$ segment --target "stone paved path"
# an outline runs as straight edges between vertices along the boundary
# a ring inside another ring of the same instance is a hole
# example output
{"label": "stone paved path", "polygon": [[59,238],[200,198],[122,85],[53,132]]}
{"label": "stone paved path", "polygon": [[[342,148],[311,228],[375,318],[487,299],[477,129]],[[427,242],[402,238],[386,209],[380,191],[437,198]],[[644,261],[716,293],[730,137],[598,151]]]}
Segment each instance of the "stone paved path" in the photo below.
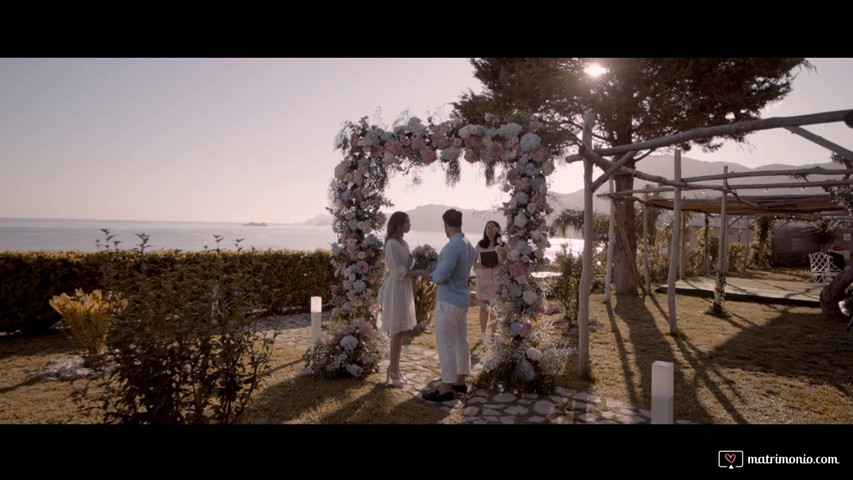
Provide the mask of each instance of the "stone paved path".
{"label": "stone paved path", "polygon": [[[649,410],[638,408],[621,401],[597,396],[564,388],[558,386],[552,395],[525,394],[521,395],[475,388],[466,395],[457,394],[455,399],[435,405],[442,408],[450,415],[459,415],[463,423],[478,424],[531,424],[542,423],[561,424],[584,423],[607,424],[639,424],[650,423],[651,414]],[[439,364],[437,351],[416,345],[404,345],[401,357],[401,369],[408,381],[403,390],[420,399],[422,393],[436,388],[440,382]],[[297,348],[307,349],[310,342],[310,313],[270,318],[269,326],[280,331],[276,341]],[[482,372],[482,363],[475,363],[472,367],[472,378]],[[379,364],[382,372],[387,368],[388,362],[387,357]],[[478,343],[472,346],[475,352],[483,347]],[[324,323],[328,321],[328,313],[324,313]],[[688,421],[677,421],[674,423],[693,423]]]}

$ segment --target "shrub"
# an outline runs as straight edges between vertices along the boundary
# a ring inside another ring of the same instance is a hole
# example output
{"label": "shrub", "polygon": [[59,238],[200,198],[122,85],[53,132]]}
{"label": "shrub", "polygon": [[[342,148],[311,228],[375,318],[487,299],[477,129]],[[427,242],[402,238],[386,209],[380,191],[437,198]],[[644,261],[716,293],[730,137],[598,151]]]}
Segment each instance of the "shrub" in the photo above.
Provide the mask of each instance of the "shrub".
{"label": "shrub", "polygon": [[[101,251],[93,253],[72,252],[0,252],[0,327],[0,331],[12,333],[17,331],[37,333],[48,329],[63,318],[48,303],[52,297],[63,294],[70,294],[78,288],[87,291],[107,289],[107,285],[131,287],[125,280],[139,273],[142,266],[136,252],[128,250]],[[167,274],[184,265],[195,264],[203,266],[212,261],[211,252],[251,268],[256,281],[259,307],[272,314],[293,311],[307,311],[312,296],[320,296],[328,300],[332,282],[331,251],[321,250],[312,252],[281,250],[254,251],[184,252],[159,250],[145,254],[145,273],[149,278]]]}
{"label": "shrub", "polygon": [[745,256],[745,245],[741,243],[729,243],[727,252],[728,258],[728,271],[733,272],[741,272],[745,271],[747,263]]}
{"label": "shrub", "polygon": [[234,423],[239,419],[268,366],[273,337],[255,332],[252,314],[258,310],[263,286],[258,263],[242,256],[209,252],[190,255],[155,255],[119,250],[105,275],[111,289],[125,292],[127,307],[115,318],[108,336],[108,345],[114,355],[116,366],[99,384],[101,388],[93,399],[102,405],[105,423]]}

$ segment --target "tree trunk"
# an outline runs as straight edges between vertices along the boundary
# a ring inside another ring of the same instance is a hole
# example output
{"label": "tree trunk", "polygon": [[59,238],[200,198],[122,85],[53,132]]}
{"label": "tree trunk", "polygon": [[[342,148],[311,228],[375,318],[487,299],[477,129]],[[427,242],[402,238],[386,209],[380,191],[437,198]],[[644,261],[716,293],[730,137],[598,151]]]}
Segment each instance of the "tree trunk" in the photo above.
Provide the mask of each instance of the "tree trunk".
{"label": "tree trunk", "polygon": [[822,290],[819,299],[822,312],[826,315],[831,317],[847,319],[840,310],[838,303],[845,298],[846,288],[853,283],[853,267],[845,270],[837,276],[828,284]]}
{"label": "tree trunk", "polygon": [[[639,281],[635,273],[636,257],[637,242],[635,224],[635,210],[633,201],[620,199],[616,203],[616,228],[621,229],[626,235],[616,234],[614,241],[614,281],[616,293],[636,293]],[[616,184],[616,191],[633,189],[634,178],[630,175],[615,175],[614,179]],[[627,237],[628,245],[623,241],[623,237]],[[630,164],[635,163],[632,159]],[[633,168],[633,164],[628,166]]]}

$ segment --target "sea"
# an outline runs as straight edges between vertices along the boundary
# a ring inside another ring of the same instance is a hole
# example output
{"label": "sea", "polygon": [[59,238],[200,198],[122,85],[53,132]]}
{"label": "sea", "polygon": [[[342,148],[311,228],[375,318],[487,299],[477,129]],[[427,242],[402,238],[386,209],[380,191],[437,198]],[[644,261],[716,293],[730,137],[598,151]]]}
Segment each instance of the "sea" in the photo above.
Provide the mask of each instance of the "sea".
{"label": "sea", "polygon": [[[162,249],[189,251],[201,251],[208,249],[236,250],[239,246],[245,251],[254,248],[259,250],[280,249],[311,251],[318,249],[330,249],[337,238],[330,225],[268,223],[264,226],[249,226],[239,223],[217,222],[105,220],[26,218],[0,218],[0,252],[11,251],[62,251],[77,250],[87,252],[95,252],[106,243],[105,228],[112,237],[109,243],[111,249],[115,248],[114,242],[119,240],[118,249],[137,249],[142,242],[140,235],[148,236],[146,251]],[[406,234],[405,239],[411,248],[427,244],[439,250],[448,241],[443,231],[426,231],[412,230]],[[583,247],[583,239],[552,238],[546,255],[552,259],[565,244],[568,250],[579,255]],[[473,244],[481,238],[481,232],[466,235]]]}

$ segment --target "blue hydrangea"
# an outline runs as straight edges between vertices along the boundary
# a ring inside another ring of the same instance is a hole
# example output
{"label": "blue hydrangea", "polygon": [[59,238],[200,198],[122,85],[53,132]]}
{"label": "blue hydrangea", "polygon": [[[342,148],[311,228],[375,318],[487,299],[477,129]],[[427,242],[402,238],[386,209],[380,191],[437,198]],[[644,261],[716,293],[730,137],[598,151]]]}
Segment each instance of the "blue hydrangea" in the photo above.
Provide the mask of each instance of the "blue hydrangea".
{"label": "blue hydrangea", "polygon": [[361,158],[358,162],[358,167],[365,170],[369,170],[371,163],[371,161],[369,157],[363,157],[365,158]]}
{"label": "blue hydrangea", "polygon": [[540,176],[535,176],[529,180],[530,182],[531,188],[536,191],[538,191],[546,182],[545,178]]}
{"label": "blue hydrangea", "polygon": [[519,124],[513,123],[509,123],[499,127],[497,131],[498,135],[505,139],[509,139],[517,136],[524,130]]}
{"label": "blue hydrangea", "polygon": [[527,163],[524,173],[528,176],[536,176],[540,174],[540,169],[533,163]]}
{"label": "blue hydrangea", "polygon": [[355,377],[359,377],[361,376],[363,372],[363,368],[357,365],[353,364],[348,364],[345,368],[351,375]]}
{"label": "blue hydrangea", "polygon": [[373,145],[377,145],[379,142],[379,136],[372,130],[371,130],[367,132],[366,137],[372,141]]}
{"label": "blue hydrangea", "polygon": [[344,290],[347,291],[352,289],[352,282],[345,280],[342,285]]}
{"label": "blue hydrangea", "polygon": [[528,152],[537,148],[541,145],[541,140],[539,136],[533,133],[527,133],[522,136],[520,143],[520,152],[524,153]]}
{"label": "blue hydrangea", "polygon": [[536,378],[536,373],[535,369],[531,363],[525,359],[518,363],[516,370],[517,375],[525,381],[531,381]]}
{"label": "blue hydrangea", "polygon": [[483,126],[479,125],[469,125],[469,133],[473,135],[482,136],[487,133],[487,129]]}
{"label": "blue hydrangea", "polygon": [[394,132],[390,131],[386,131],[382,134],[381,139],[383,141],[387,141],[396,138],[396,134]]}
{"label": "blue hydrangea", "polygon": [[353,197],[353,195],[351,191],[350,190],[346,190],[341,194],[341,198],[344,200],[348,201],[352,199]]}
{"label": "blue hydrangea", "polygon": [[353,283],[353,287],[356,292],[361,292],[365,290],[366,286],[365,282],[362,280],[358,280]]}
{"label": "blue hydrangea", "polygon": [[458,159],[459,155],[460,155],[461,151],[458,147],[450,147],[441,151],[441,160],[445,162],[452,161]]}
{"label": "blue hydrangea", "polygon": [[352,219],[350,219],[347,224],[350,230],[357,230],[358,228],[358,221],[354,218]]}
{"label": "blue hydrangea", "polygon": [[523,328],[522,324],[518,322],[513,322],[510,326],[510,328],[512,335],[519,335],[521,332]]}
{"label": "blue hydrangea", "polygon": [[331,249],[334,256],[339,255],[341,251],[341,248],[339,244],[338,243],[334,243],[332,244],[331,245]]}
{"label": "blue hydrangea", "polygon": [[357,347],[359,342],[357,338],[351,335],[346,335],[348,336],[343,337],[340,342],[340,346],[344,348],[344,350],[348,351],[352,351]]}
{"label": "blue hydrangea", "polygon": [[365,240],[366,240],[367,245],[372,246],[377,244],[378,242],[378,238],[373,234],[368,234]]}
{"label": "blue hydrangea", "polygon": [[516,194],[515,199],[518,205],[525,205],[528,203],[529,199],[528,195],[524,192],[520,192]]}
{"label": "blue hydrangea", "polygon": [[351,302],[347,301],[341,307],[344,311],[349,312],[355,310],[355,308]]}

